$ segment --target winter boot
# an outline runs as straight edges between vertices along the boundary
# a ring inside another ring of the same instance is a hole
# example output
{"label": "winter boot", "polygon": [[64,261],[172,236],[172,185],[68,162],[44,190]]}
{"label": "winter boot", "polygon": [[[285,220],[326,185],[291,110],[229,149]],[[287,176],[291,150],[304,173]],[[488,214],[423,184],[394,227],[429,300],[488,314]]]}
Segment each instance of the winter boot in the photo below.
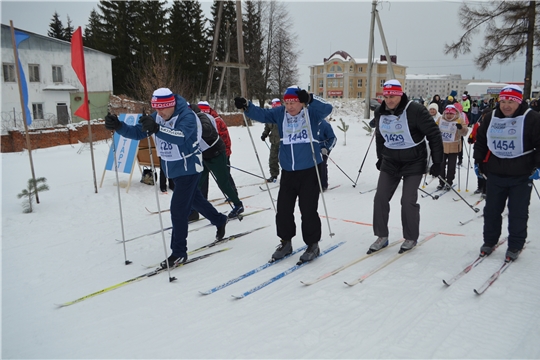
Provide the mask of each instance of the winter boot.
{"label": "winter boot", "polygon": [[442,190],[443,189],[445,185],[444,184],[440,184],[435,188],[438,190]]}
{"label": "winter boot", "polygon": [[478,194],[482,193],[482,190],[479,188],[477,188],[474,192],[474,194]]}
{"label": "winter boot", "polygon": [[175,267],[181,264],[181,263],[185,263],[188,259],[188,255],[180,256],[176,256],[172,254],[171,254],[168,259],[160,263],[161,268],[165,269],[166,267],[167,269],[167,263],[170,268]]}
{"label": "winter boot", "polygon": [[273,254],[271,259],[270,262],[275,262],[273,261],[279,260],[292,253],[293,249],[291,240],[284,240],[282,239],[276,250]]}
{"label": "winter boot", "polygon": [[271,176],[267,179],[265,180],[270,183],[275,183],[277,180],[277,176]]}
{"label": "winter boot", "polygon": [[222,226],[217,227],[216,236],[216,241],[222,241],[224,237],[225,233],[225,229],[228,221],[228,217],[225,222]]}
{"label": "winter boot", "polygon": [[417,240],[405,240],[402,245],[399,251],[399,253],[402,253],[410,250],[417,245]]}
{"label": "winter boot", "polygon": [[522,250],[516,249],[508,249],[506,253],[506,260],[507,262],[511,261],[515,261],[519,256]]}
{"label": "winter boot", "polygon": [[301,256],[298,263],[299,264],[310,261],[314,259],[319,256],[320,252],[319,248],[318,243],[314,243],[309,245],[306,250]]}
{"label": "winter boot", "polygon": [[367,253],[368,254],[378,251],[387,246],[388,246],[388,237],[378,237],[376,241],[371,245]]}
{"label": "winter boot", "polygon": [[480,256],[489,256],[493,251],[495,246],[494,245],[490,245],[486,243],[484,243],[480,249]]}
{"label": "winter boot", "polygon": [[230,219],[238,217],[240,214],[244,212],[244,208],[242,203],[238,204],[240,205],[235,205],[235,206],[229,214],[228,217]]}

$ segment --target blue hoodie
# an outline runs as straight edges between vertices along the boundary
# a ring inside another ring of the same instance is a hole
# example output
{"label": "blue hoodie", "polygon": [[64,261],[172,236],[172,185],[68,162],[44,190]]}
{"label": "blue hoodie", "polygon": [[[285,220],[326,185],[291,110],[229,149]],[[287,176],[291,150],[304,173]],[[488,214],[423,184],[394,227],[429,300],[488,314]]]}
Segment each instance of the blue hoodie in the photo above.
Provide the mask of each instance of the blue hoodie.
{"label": "blue hoodie", "polygon": [[[203,170],[202,154],[199,146],[198,135],[200,131],[197,118],[194,112],[189,108],[185,99],[178,95],[175,95],[176,103],[174,112],[171,118],[167,122],[163,119],[155,112],[151,115],[160,127],[159,131],[155,134],[157,150],[158,154],[161,158],[161,167],[165,173],[167,178],[175,178],[180,176],[191,175],[199,173]],[[143,132],[141,124],[137,124],[133,126],[122,123],[121,129],[116,130],[119,134],[127,138],[139,140],[146,138],[148,136],[146,132]],[[177,154],[172,160],[167,160],[167,153]]]}
{"label": "blue hoodie", "polygon": [[[249,102],[245,115],[254,120],[265,123],[275,123],[278,127],[280,138],[279,161],[283,170],[290,171],[304,170],[315,166],[312,153],[311,144],[307,142],[289,144],[284,143],[283,128],[285,117],[285,106],[282,106],[270,109],[264,109],[256,106]],[[313,100],[307,108],[310,121],[310,126],[313,146],[317,164],[322,162],[321,152],[317,136],[319,129],[319,122],[324,120],[332,111],[332,106],[321,98],[314,95]],[[307,109],[305,108],[299,113],[301,114]]]}

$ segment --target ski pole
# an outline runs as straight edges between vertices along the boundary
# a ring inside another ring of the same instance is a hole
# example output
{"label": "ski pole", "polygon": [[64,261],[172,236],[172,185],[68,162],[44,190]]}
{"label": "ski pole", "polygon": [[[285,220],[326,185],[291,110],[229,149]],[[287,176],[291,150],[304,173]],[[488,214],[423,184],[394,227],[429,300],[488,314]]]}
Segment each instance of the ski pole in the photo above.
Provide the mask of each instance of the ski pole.
{"label": "ski pole", "polygon": [[[261,178],[265,180],[265,182],[268,194],[271,200],[275,213],[277,213],[277,211],[274,200],[272,197],[268,183],[266,179],[262,165],[252,136],[246,116],[244,111],[242,111],[244,123],[248,132],[257,161],[259,165],[261,171],[262,177],[246,172],[247,173]],[[236,169],[239,170],[241,169]]]}
{"label": "ski pole", "polygon": [[307,125],[308,133],[310,140],[310,144],[312,152],[312,157],[313,159],[319,186],[320,193],[326,217],[330,237],[333,237],[335,235],[331,230],[327,209],[325,201],[324,193],[322,187],[320,176],[314,148],[313,143],[313,135],[311,129],[311,124],[307,107],[307,105],[304,105],[304,112],[305,118]]}
{"label": "ski pole", "polygon": [[374,131],[369,144],[361,165],[359,170],[358,173],[357,178],[353,185],[353,187],[356,187],[359,177],[363,167],[368,154],[374,138],[375,138],[376,131]]}
{"label": "ski pole", "polygon": [[[328,160],[329,158],[343,174],[353,182],[353,184],[354,184],[354,181],[341,169],[333,159],[328,156]],[[354,185],[353,185],[353,187],[356,186]]]}
{"label": "ski pole", "polygon": [[540,194],[537,189],[534,183],[533,184],[533,188],[534,188],[536,193],[537,193],[538,198],[540,199]]}
{"label": "ski pole", "polygon": [[271,149],[267,142],[266,141],[265,139],[264,142],[270,151],[270,149]]}
{"label": "ski pole", "polygon": [[439,199],[439,195],[433,195],[420,188],[417,189],[426,194],[426,196],[430,196],[433,200],[435,200]]}
{"label": "ski pole", "polygon": [[[466,179],[466,192],[470,191],[468,189],[469,172],[470,166],[470,150],[468,153],[468,163]],[[471,144],[469,144],[469,149],[471,146]]]}
{"label": "ski pole", "polygon": [[443,182],[453,191],[475,212],[479,212],[481,210],[479,209],[474,207],[470,204],[451,186],[445,179],[440,176],[438,176],[439,180]]}
{"label": "ski pole", "polygon": [[117,156],[117,152],[116,145],[114,137],[114,131],[112,131],[112,139],[113,153],[115,169],[116,178],[117,186],[117,190],[119,209],[121,228],[123,244],[124,255],[125,261],[125,265],[128,265],[132,263],[132,262],[127,259],[127,254],[125,242],[124,226],[123,221],[123,217],[121,200],[120,191],[120,186],[118,172]]}
{"label": "ski pole", "polygon": [[460,186],[460,170],[461,166],[457,166],[458,176],[458,190],[456,191],[460,192],[461,191]]}
{"label": "ski pole", "polygon": [[230,168],[236,169],[237,170],[248,174],[262,179],[265,180],[267,180],[264,177],[257,175],[247,171],[241,169],[230,165],[226,165]]}
{"label": "ski pole", "polygon": [[[157,181],[155,177],[156,172],[154,163],[153,158],[152,148],[150,138],[151,135],[150,132],[147,132],[147,137],[149,153],[150,160],[152,172],[152,177],[154,181],[154,185],[156,201],[157,205],[159,219],[163,245],[165,257],[165,262],[167,266],[167,270],[169,279],[169,282],[176,280],[176,277],[171,277],[171,271],[168,260],[166,243],[165,240],[164,229],[163,225],[162,214],[160,206],[158,191],[158,186]],[[144,107],[142,111],[142,116],[146,115]]]}
{"label": "ski pole", "polygon": [[[230,205],[231,209],[234,209],[233,205],[232,205],[230,200],[226,194],[223,191],[219,185],[218,181],[215,175],[212,171],[209,170],[208,172],[211,174],[214,180],[221,192],[225,198],[227,203]],[[239,220],[241,221],[241,219],[239,216]]]}

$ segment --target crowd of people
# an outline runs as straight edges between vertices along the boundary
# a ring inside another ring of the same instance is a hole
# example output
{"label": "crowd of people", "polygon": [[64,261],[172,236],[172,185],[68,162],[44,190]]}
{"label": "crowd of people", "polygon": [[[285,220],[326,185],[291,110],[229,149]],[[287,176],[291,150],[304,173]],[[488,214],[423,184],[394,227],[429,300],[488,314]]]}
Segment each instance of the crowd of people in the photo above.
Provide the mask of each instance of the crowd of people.
{"label": "crowd of people", "polygon": [[[421,208],[417,202],[419,186],[424,175],[429,174],[439,179],[438,190],[452,191],[457,167],[461,166],[465,137],[469,146],[474,145],[475,172],[478,177],[478,193],[486,197],[484,216],[484,242],[480,249],[482,256],[489,255],[499,240],[503,209],[508,206],[509,231],[507,260],[516,260],[524,245],[527,234],[528,209],[533,180],[540,178],[540,114],[523,101],[521,88],[513,85],[503,88],[497,102],[472,100],[466,91],[458,102],[455,93],[443,98],[436,94],[428,106],[409,100],[398,80],[388,80],[383,87],[383,101],[375,110],[374,120],[377,160],[375,166],[379,173],[373,208],[373,231],[377,238],[368,250],[368,254],[388,246],[390,202],[398,186],[402,181],[401,210],[403,241],[399,252],[408,251],[418,244]],[[231,143],[225,123],[214,109],[206,102],[191,104],[167,88],[160,88],[153,93],[151,104],[155,112],[141,117],[138,124],[131,126],[121,122],[112,113],[105,117],[105,127],[127,138],[138,139],[154,136],[163,178],[172,180],[168,186],[173,192],[170,209],[172,222],[171,255],[160,265],[165,268],[177,265],[188,260],[187,247],[188,222],[200,214],[216,226],[216,241],[223,240],[228,220],[241,216],[244,209],[230,172]],[[336,137],[327,119],[334,108],[323,99],[296,86],[290,86],[284,93],[282,99],[273,98],[271,108],[260,107],[242,97],[235,97],[234,103],[247,117],[266,124],[260,140],[270,139],[269,182],[279,181],[276,218],[276,233],[279,243],[270,261],[282,259],[293,252],[293,238],[297,235],[294,211],[297,201],[300,209],[302,238],[307,247],[299,262],[311,261],[320,254],[319,243],[322,231],[318,207],[320,194],[328,188],[327,160],[336,143]],[[219,213],[207,199],[209,173],[233,207],[228,216]],[[166,191],[166,181],[160,183],[162,191]]]}

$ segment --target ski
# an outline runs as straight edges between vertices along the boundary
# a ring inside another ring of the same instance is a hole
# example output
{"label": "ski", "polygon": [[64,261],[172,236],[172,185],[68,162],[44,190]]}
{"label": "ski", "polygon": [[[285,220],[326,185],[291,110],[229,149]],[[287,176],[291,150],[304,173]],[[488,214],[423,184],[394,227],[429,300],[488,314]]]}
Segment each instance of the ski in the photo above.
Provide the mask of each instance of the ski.
{"label": "ski", "polygon": [[297,253],[306,249],[308,247],[305,245],[295,250],[290,254],[278,260],[272,262],[268,262],[239,276],[228,281],[209,290],[205,291],[198,291],[203,295],[208,295],[218,291],[235,283],[250,276],[263,270],[288,258]]}
{"label": "ski", "polygon": [[[235,240],[236,239],[250,234],[254,232],[265,228],[270,226],[271,225],[267,225],[265,226],[260,227],[247,231],[243,232],[223,238],[222,240],[217,240],[188,252],[188,255],[192,255],[205,250],[224,243]],[[160,264],[155,264],[153,265],[143,265],[144,267],[149,268],[153,268],[159,265]]]}
{"label": "ski", "polygon": [[434,233],[427,236],[420,241],[419,241],[417,245],[411,249],[402,253],[397,254],[381,264],[372,270],[358,278],[352,281],[345,282],[346,285],[351,286],[357,285],[357,284],[362,282],[371,276],[384,268],[397,260],[406,254],[409,253],[429,240],[440,234],[438,233]]}
{"label": "ski", "polygon": [[[82,301],[110,291],[134,282],[157,275],[158,274],[167,271],[167,268],[158,268],[156,269],[141,275],[108,287],[103,289],[79,298],[71,301],[60,304],[56,304],[59,308],[69,306]],[[206,254],[202,255],[189,259],[185,262],[170,268],[172,270],[183,266],[209,257],[215,254],[230,250],[232,248],[225,248]]]}
{"label": "ski", "polygon": [[[271,190],[272,190],[280,187],[279,186],[278,184],[277,186],[274,186],[268,188]],[[259,189],[262,191],[267,191],[267,189],[261,186],[259,186]]]}
{"label": "ski", "polygon": [[[304,262],[300,264],[297,264],[290,268],[280,273],[268,280],[262,283],[247,291],[240,295],[233,295],[233,298],[238,299],[242,299],[251,294],[282,278],[287,275],[312,262],[313,261]],[[341,242],[331,246],[322,251],[318,257],[313,260],[315,260],[330,252],[334,250],[338,247],[344,244],[346,242]]]}
{"label": "ski", "polygon": [[377,188],[375,188],[365,191],[361,191],[358,193],[363,194],[364,194],[377,190]]}
{"label": "ski", "polygon": [[[215,198],[217,199],[207,200],[211,203],[219,201],[221,201],[220,203],[213,205],[215,206],[219,206],[223,205],[228,204],[228,203],[225,198]],[[159,211],[152,211],[146,207],[144,208],[151,214],[159,214],[161,211],[161,213],[170,212],[170,209],[167,209]],[[256,195],[249,195],[238,199],[243,200],[254,196]],[[196,221],[198,220],[194,220],[193,222]],[[199,219],[200,220],[203,218]]]}
{"label": "ski", "polygon": [[[468,265],[459,273],[450,279],[448,280],[442,280],[445,285],[450,286],[456,281],[472,270],[475,267],[481,263],[488,256],[484,255],[484,256],[479,255],[477,258]],[[505,238],[498,242],[496,246],[494,247],[493,251],[495,251],[499,246],[503,244],[507,241],[507,237],[505,237]]]}
{"label": "ski", "polygon": [[[506,271],[510,264],[514,262],[515,261],[508,259],[510,258],[505,258],[505,259],[502,264],[497,271],[494,272],[491,276],[482,286],[477,289],[474,289],[474,293],[478,295],[482,295],[499,277],[502,273]],[[525,249],[525,247],[522,248]]]}
{"label": "ski", "polygon": [[[115,239],[116,241],[120,243],[133,241],[144,237],[157,234],[161,232],[163,230],[157,230],[152,232],[145,234],[137,236],[136,237],[124,240]],[[265,209],[261,209],[246,213],[241,214],[242,218],[248,216],[256,214],[266,210],[269,210],[271,208],[263,208]],[[191,232],[198,231],[205,228],[212,226],[215,226],[210,223],[207,224],[202,226],[194,229],[191,229],[187,232]],[[166,228],[164,228],[163,231],[167,231],[172,229],[172,226]],[[236,218],[230,218],[229,221],[236,219],[238,219],[238,217],[234,217]],[[196,221],[189,222],[189,225],[190,224],[199,220],[194,220]]]}
{"label": "ski", "polygon": [[479,214],[481,215],[478,215],[466,221],[461,221],[459,222],[461,226],[465,225],[471,222],[476,219],[484,217],[483,216],[483,214]]}
{"label": "ski", "polygon": [[328,278],[346,269],[351,266],[356,264],[376,254],[383,252],[383,251],[392,247],[404,241],[402,239],[391,243],[387,246],[377,251],[363,256],[356,259],[329,272],[320,276],[316,279],[311,281],[301,281],[302,284],[309,286]]}

